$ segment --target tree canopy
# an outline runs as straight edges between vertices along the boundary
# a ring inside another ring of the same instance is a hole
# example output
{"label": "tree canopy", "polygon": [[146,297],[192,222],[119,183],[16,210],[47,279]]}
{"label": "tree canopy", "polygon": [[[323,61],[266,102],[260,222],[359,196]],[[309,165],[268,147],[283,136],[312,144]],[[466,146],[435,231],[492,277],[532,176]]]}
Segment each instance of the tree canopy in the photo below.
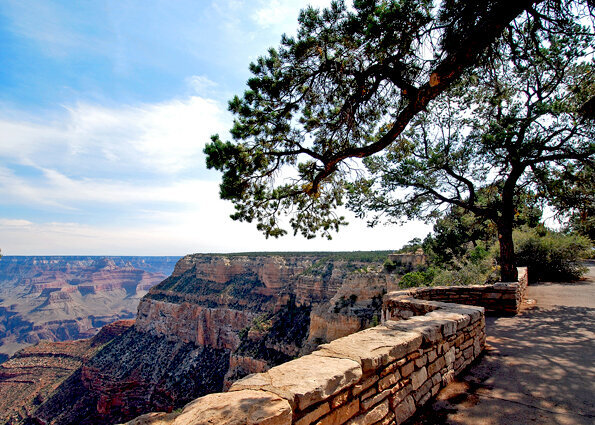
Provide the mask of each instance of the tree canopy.
{"label": "tree canopy", "polygon": [[[419,217],[433,219],[441,210],[441,204],[454,204],[491,218],[503,232],[510,222],[510,205],[513,212],[517,185],[529,185],[525,170],[535,172],[551,163],[563,168],[568,161],[587,160],[593,155],[593,129],[587,106],[593,95],[592,27],[581,20],[592,22],[593,11],[579,1],[484,0],[476,2],[446,0],[436,7],[431,0],[355,0],[352,9],[339,0],[323,11],[307,8],[301,12],[297,37],[283,36],[281,46],[250,65],[253,76],[244,95],[230,100],[230,109],[236,116],[231,133],[234,142],[222,141],[216,134],[205,148],[208,167],[223,171],[220,196],[235,203],[234,219],[257,222],[257,227],[268,236],[285,235],[283,216],[289,214],[289,225],[308,238],[320,234],[328,237],[346,221],[337,212],[349,192],[351,207],[362,216],[371,211],[392,219]],[[477,193],[484,187],[500,188],[484,203],[479,203]],[[513,263],[504,273],[511,277]],[[358,158],[366,158],[363,168]]]}

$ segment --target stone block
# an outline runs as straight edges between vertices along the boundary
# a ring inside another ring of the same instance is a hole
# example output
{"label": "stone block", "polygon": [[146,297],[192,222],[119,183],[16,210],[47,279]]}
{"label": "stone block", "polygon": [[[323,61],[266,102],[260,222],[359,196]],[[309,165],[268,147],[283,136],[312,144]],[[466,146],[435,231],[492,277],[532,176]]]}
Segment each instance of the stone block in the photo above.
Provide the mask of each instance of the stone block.
{"label": "stone block", "polygon": [[404,364],[400,369],[402,377],[408,377],[413,371],[415,367],[414,365],[414,361],[408,361],[410,362]]}
{"label": "stone block", "polygon": [[292,423],[292,409],[287,401],[274,394],[264,391],[244,390],[232,392],[211,394],[197,399],[187,405],[179,416],[174,420],[173,425],[191,424],[196,425],[208,425],[212,424],[225,425],[233,425],[241,423],[259,425],[288,425]]}
{"label": "stone block", "polygon": [[360,400],[356,399],[346,405],[334,410],[328,415],[323,418],[316,423],[316,425],[333,425],[342,424],[354,416],[359,412],[359,401]]}
{"label": "stone block", "polygon": [[421,387],[423,383],[427,380],[428,376],[427,371],[425,367],[422,368],[418,370],[417,370],[411,374],[411,379],[413,390],[416,390]]}
{"label": "stone block", "polygon": [[444,374],[442,376],[442,386],[446,386],[454,380],[454,375],[455,377],[454,370],[449,370]]}
{"label": "stone block", "polygon": [[411,384],[407,384],[407,385],[400,389],[395,392],[394,393],[391,399],[392,401],[392,406],[391,406],[393,409],[407,397],[413,390],[412,386]]}
{"label": "stone block", "polygon": [[417,350],[411,353],[407,356],[407,360],[413,360],[418,358],[421,357],[422,353],[422,350]]}
{"label": "stone block", "polygon": [[455,347],[451,347],[445,354],[444,356],[446,364],[446,365],[450,365],[454,364],[455,360]]}
{"label": "stone block", "polygon": [[379,375],[381,378],[387,375],[392,373],[399,367],[397,362],[395,362],[389,365],[381,371]]}
{"label": "stone block", "polygon": [[369,388],[379,380],[379,377],[375,374],[374,374],[369,377],[365,379],[361,382],[355,385],[354,386],[352,390],[353,395],[356,396],[362,392]]}
{"label": "stone block", "polygon": [[427,380],[418,390],[413,393],[414,400],[415,400],[417,405],[419,406],[423,405],[426,401],[420,401],[422,400],[429,394],[433,385],[432,381],[431,380]]}
{"label": "stone block", "polygon": [[460,349],[464,351],[464,350],[473,345],[473,339],[467,339],[460,347]]}
{"label": "stone block", "polygon": [[451,307],[440,311],[440,318],[449,320],[456,323],[456,329],[457,331],[462,329],[471,323],[471,316],[463,313],[460,308]]}
{"label": "stone block", "polygon": [[230,391],[235,391],[247,389],[258,389],[270,391],[289,401],[294,410],[304,410],[309,406],[327,399],[359,381],[362,375],[361,367],[354,360],[308,355],[272,368],[266,372],[247,376],[233,384]]}
{"label": "stone block", "polygon": [[341,393],[333,398],[331,401],[331,406],[333,409],[337,407],[346,403],[349,397],[349,393],[350,392],[346,391],[342,393]]}
{"label": "stone block", "polygon": [[408,320],[396,322],[386,322],[387,327],[404,332],[417,332],[423,339],[423,346],[433,345],[437,341],[441,340],[443,337],[441,330],[443,325],[443,320],[437,319],[427,316],[415,316]]}
{"label": "stone block", "polygon": [[400,403],[395,407],[395,422],[399,425],[403,423],[412,416],[415,412],[415,403],[413,397],[409,395]]}
{"label": "stone block", "polygon": [[437,351],[439,356],[445,353],[454,345],[456,337],[454,335],[450,337],[448,342],[445,342],[439,346]]}
{"label": "stone block", "polygon": [[436,358],[438,359],[433,363],[429,364],[427,368],[428,373],[429,377],[440,371],[446,364],[445,358],[441,356],[441,357]]}
{"label": "stone block", "polygon": [[455,340],[455,345],[456,347],[460,347],[463,343],[465,340],[465,336],[464,334],[460,334]]}
{"label": "stone block", "polygon": [[420,406],[420,407],[426,404],[431,397],[431,395],[432,395],[430,391],[428,391],[418,400],[416,400],[418,406]]}
{"label": "stone block", "polygon": [[424,354],[424,355],[416,359],[415,360],[415,364],[416,368],[420,368],[424,366],[428,363],[428,360],[427,355]]}
{"label": "stone block", "polygon": [[474,342],[473,346],[474,350],[474,357],[477,357],[481,352],[483,347],[482,346],[480,338],[477,338]]}
{"label": "stone block", "polygon": [[331,411],[329,404],[325,402],[296,421],[295,420],[294,425],[309,425]]}
{"label": "stone block", "polygon": [[437,354],[436,349],[431,349],[427,354],[428,358],[428,362],[430,362],[430,363],[435,361],[437,357]]}
{"label": "stone block", "polygon": [[367,411],[368,410],[373,406],[381,402],[386,399],[391,395],[391,390],[393,389],[387,389],[381,393],[371,398],[364,401],[360,401],[360,404],[361,410]]}
{"label": "stone block", "polygon": [[442,382],[442,374],[447,372],[448,370],[445,368],[431,376],[432,382],[434,385],[438,384]]}
{"label": "stone block", "polygon": [[360,395],[360,400],[365,400],[373,396],[378,393],[378,391],[376,387],[374,387],[369,389]]}
{"label": "stone block", "polygon": [[333,341],[327,344],[322,345],[311,356],[351,359],[359,363],[364,373],[375,370],[404,357],[421,346],[422,338],[419,332],[398,332],[386,326],[377,326]]}
{"label": "stone block", "polygon": [[378,387],[379,391],[382,391],[394,385],[400,379],[400,375],[398,371],[396,371],[393,374],[386,376],[379,381],[378,383]]}
{"label": "stone block", "polygon": [[462,367],[464,363],[464,359],[463,356],[459,356],[461,357],[457,358],[454,364],[454,367],[455,373],[459,371]]}
{"label": "stone block", "polygon": [[380,421],[389,414],[389,404],[388,400],[386,400],[379,404],[372,409],[350,420],[346,425],[369,425],[374,424]]}
{"label": "stone block", "polygon": [[389,411],[388,415],[382,420],[375,425],[394,425],[395,423],[395,416],[393,412],[391,411]]}

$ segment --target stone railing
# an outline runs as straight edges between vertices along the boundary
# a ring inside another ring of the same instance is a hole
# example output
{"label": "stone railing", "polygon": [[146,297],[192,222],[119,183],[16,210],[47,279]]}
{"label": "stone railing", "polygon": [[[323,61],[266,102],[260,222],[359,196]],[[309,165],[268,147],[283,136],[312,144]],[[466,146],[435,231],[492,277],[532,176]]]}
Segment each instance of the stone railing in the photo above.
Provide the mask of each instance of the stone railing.
{"label": "stone railing", "polygon": [[433,287],[418,287],[392,292],[385,296],[383,308],[384,320],[410,317],[419,314],[425,314],[426,310],[420,305],[418,310],[407,300],[428,300],[469,305],[482,306],[489,313],[494,313],[498,315],[517,314],[521,306],[528,282],[527,267],[518,268],[519,282],[500,282],[490,285],[451,286]]}
{"label": "stone railing", "polygon": [[[206,395],[188,404],[181,412],[148,414],[131,421],[128,425],[170,425],[243,424],[280,425],[401,424],[482,352],[485,341],[484,308],[408,298],[407,302],[412,311],[409,319],[396,321],[388,320],[382,325],[359,332],[320,346],[318,350],[308,355],[275,367],[263,373],[254,374],[234,383],[229,392]],[[398,310],[404,312],[406,302]]]}

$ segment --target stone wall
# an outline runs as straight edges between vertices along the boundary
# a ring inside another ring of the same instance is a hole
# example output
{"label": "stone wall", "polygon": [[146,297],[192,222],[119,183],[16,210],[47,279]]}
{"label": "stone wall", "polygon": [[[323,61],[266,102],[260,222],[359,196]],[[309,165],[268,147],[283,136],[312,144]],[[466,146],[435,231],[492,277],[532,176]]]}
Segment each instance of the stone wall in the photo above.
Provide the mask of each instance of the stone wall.
{"label": "stone wall", "polygon": [[492,285],[447,286],[439,287],[418,287],[392,292],[385,296],[383,307],[384,320],[400,318],[407,318],[413,315],[423,314],[426,312],[420,311],[416,312],[414,307],[409,300],[428,300],[479,306],[485,307],[486,312],[499,314],[518,314],[528,282],[527,267],[518,268],[519,282],[498,282]]}
{"label": "stone wall", "polygon": [[423,405],[457,374],[479,355],[485,345],[485,330],[484,309],[479,307],[456,305],[433,301],[408,299],[398,310],[404,310],[406,303],[412,311],[409,319],[396,321],[388,320],[382,325],[353,334],[323,345],[313,353],[235,382],[228,393],[211,394],[200,398],[187,405],[181,413],[153,413],[142,416],[128,423],[132,425],[151,424],[155,425],[250,424],[274,425],[278,424],[317,425],[401,424]]}

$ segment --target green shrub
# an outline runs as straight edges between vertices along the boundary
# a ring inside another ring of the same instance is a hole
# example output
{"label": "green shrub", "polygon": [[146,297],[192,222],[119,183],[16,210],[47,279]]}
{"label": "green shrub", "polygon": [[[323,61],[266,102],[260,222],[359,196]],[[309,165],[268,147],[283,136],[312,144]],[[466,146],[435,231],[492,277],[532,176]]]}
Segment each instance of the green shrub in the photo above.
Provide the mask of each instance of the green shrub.
{"label": "green shrub", "polygon": [[423,286],[426,284],[426,280],[424,274],[418,271],[413,272],[409,272],[403,276],[400,282],[400,287],[414,287]]}
{"label": "green shrub", "polygon": [[404,275],[399,283],[401,287],[410,287],[427,286],[431,284],[434,278],[436,272],[434,268],[429,268],[425,270],[421,270],[410,272]]}
{"label": "green shrub", "polygon": [[497,280],[499,274],[497,268],[494,266],[492,261],[483,261],[479,262],[468,262],[456,269],[440,269],[436,274],[432,282],[432,286],[448,286],[471,285],[479,285],[491,283]]}
{"label": "green shrub", "polygon": [[388,259],[386,259],[383,265],[384,267],[389,273],[394,271],[397,267],[397,264]]}
{"label": "green shrub", "polygon": [[516,256],[518,265],[528,267],[529,279],[533,281],[561,281],[578,279],[586,272],[586,268],[582,265],[582,261],[589,256],[592,246],[589,239],[575,234],[566,234],[541,228],[542,229],[526,229],[515,231],[514,235]]}

